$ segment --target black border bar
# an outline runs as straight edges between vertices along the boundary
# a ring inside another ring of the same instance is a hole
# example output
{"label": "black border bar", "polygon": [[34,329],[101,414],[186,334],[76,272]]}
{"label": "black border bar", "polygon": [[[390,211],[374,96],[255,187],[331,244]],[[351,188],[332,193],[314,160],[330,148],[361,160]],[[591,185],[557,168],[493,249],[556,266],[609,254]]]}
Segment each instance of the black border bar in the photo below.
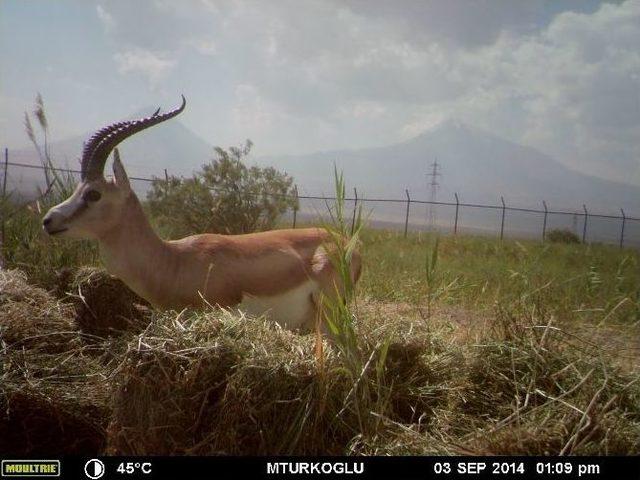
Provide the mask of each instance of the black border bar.
{"label": "black border bar", "polygon": [[[194,457],[119,457],[101,456],[96,458],[105,464],[105,474],[98,478],[106,480],[121,479],[152,480],[184,480],[241,478],[246,479],[313,478],[347,478],[391,480],[458,479],[607,479],[640,480],[640,456],[524,457],[509,456],[487,457],[444,456],[432,457]],[[60,479],[89,479],[83,468],[92,457],[60,457]],[[33,461],[39,458],[5,457],[0,453],[1,460]],[[44,456],[43,460],[52,460],[51,456]]]}

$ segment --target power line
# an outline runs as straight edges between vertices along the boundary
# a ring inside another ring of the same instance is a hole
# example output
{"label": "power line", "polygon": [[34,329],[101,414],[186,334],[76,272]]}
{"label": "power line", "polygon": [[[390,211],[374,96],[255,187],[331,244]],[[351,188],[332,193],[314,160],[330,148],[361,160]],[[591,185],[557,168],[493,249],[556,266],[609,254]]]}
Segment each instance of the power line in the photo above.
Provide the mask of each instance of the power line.
{"label": "power line", "polygon": [[443,175],[439,172],[440,164],[438,164],[437,159],[430,165],[431,169],[431,172],[426,174],[428,181],[427,185],[430,193],[429,199],[428,216],[428,226],[429,230],[435,230],[436,224],[436,215],[437,195],[440,185],[437,178]]}

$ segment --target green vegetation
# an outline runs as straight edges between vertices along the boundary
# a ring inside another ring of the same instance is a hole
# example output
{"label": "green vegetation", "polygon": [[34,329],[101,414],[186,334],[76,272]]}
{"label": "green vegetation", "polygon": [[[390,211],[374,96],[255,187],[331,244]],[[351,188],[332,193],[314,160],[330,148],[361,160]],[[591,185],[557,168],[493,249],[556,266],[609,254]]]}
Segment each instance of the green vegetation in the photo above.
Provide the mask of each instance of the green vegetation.
{"label": "green vegetation", "polygon": [[70,267],[86,264],[94,264],[98,262],[98,253],[95,243],[84,241],[71,242],[63,240],[52,239],[42,232],[42,218],[49,208],[67,199],[75,189],[76,181],[71,173],[56,171],[48,149],[49,126],[42,98],[38,93],[33,114],[37,120],[42,140],[37,135],[29,114],[25,112],[25,129],[38,154],[43,167],[46,189],[39,192],[37,200],[25,203],[15,200],[9,191],[4,198],[0,198],[0,216],[3,238],[0,253],[6,268],[17,268],[23,270],[34,284],[52,286],[59,282],[59,278]]}
{"label": "green vegetation", "polygon": [[547,232],[546,236],[546,240],[550,242],[557,243],[574,244],[581,243],[579,237],[573,232],[567,229],[554,229]]}
{"label": "green vegetation", "polygon": [[[534,241],[504,241],[500,243],[491,238],[464,236],[441,236],[438,245],[437,269],[426,276],[425,259],[435,241],[430,235],[410,234],[406,240],[399,232],[364,229],[359,236],[364,266],[358,292],[374,301],[426,305],[426,300],[431,297],[439,305],[459,305],[470,309],[491,310],[495,304],[510,303],[522,297],[531,297],[544,304],[547,310],[563,320],[582,320],[596,324],[606,318],[607,323],[617,319],[630,325],[640,321],[640,256],[637,251],[599,245],[542,244]],[[56,286],[59,272],[67,267],[101,264],[95,242],[52,239],[42,232],[41,219],[49,204],[54,204],[58,199],[51,197],[45,204],[16,211],[11,206],[5,225],[4,255],[7,268],[19,268],[27,274],[31,283],[49,288]]]}
{"label": "green vegetation", "polygon": [[208,232],[230,234],[239,234],[272,229],[282,214],[297,206],[292,178],[272,168],[246,167],[245,162],[253,144],[248,140],[243,148],[231,147],[228,151],[219,147],[215,148],[215,158],[191,178],[183,179],[172,176],[167,179],[155,179],[152,188],[147,197],[147,206],[159,227],[171,238],[177,238],[191,234]]}
{"label": "green vegetation", "polygon": [[[31,451],[23,438],[42,438],[44,451],[59,451],[60,427],[83,440],[64,449],[67,453],[186,454],[348,453],[353,454],[640,454],[640,350],[636,342],[640,331],[640,273],[638,252],[601,246],[557,244],[415,234],[405,239],[397,232],[364,230],[358,215],[353,241],[337,241],[352,227],[338,201],[328,221],[337,245],[332,258],[348,288],[343,294],[352,302],[329,301],[328,318],[333,340],[328,342],[317,335],[300,336],[228,311],[151,313],[121,284],[100,273],[76,267],[99,262],[93,244],[52,240],[40,233],[38,212],[24,209],[9,219],[8,267],[24,270],[26,276],[5,276],[0,285],[0,338],[8,346],[0,351],[3,380],[0,395],[1,411],[0,428],[13,432],[9,444],[18,454]],[[347,264],[357,243],[365,263],[361,280],[355,291],[349,284]],[[63,426],[44,422],[52,411],[63,412]],[[128,332],[101,341],[97,335],[124,329]],[[96,378],[108,379],[109,392],[96,388]],[[19,240],[17,228],[29,233],[29,244]],[[36,423],[22,423],[23,418],[38,418]],[[144,319],[151,324],[138,335]],[[32,285],[43,285],[53,296]]]}
{"label": "green vegetation", "polygon": [[[583,320],[590,323],[618,320],[631,325],[640,321],[640,256],[637,251],[599,245],[542,244],[534,241],[497,241],[492,238],[464,236],[444,236],[439,239],[437,276],[441,291],[437,297],[441,304],[462,305],[470,309],[492,310],[495,305],[510,304],[525,298],[545,306],[546,311],[563,320]],[[364,264],[367,274],[363,276],[361,287],[372,299],[385,302],[405,302],[418,305],[423,303],[429,293],[429,286],[424,277],[425,265],[423,260],[433,241],[430,235],[414,234],[405,239],[398,232],[367,230],[362,235]]]}
{"label": "green vegetation", "polygon": [[[43,210],[65,198],[72,179],[51,180],[51,189],[34,205],[22,208],[3,198],[6,240],[2,251],[9,271],[0,269],[0,451],[22,454],[220,454],[640,454],[640,254],[636,251],[596,245],[504,240],[466,236],[403,235],[397,232],[364,229],[361,212],[357,212],[352,230],[344,202],[344,179],[336,173],[336,204],[331,206],[326,225],[332,241],[327,250],[340,278],[336,296],[324,299],[328,337],[320,336],[320,322],[314,335],[296,335],[258,318],[246,318],[242,313],[211,308],[204,311],[154,312],[120,282],[89,266],[101,264],[94,243],[51,239],[40,230]],[[187,197],[206,183],[228,183],[215,221],[232,231],[268,227],[288,205],[272,204],[264,216],[251,214],[262,206],[233,185],[278,177],[284,192],[292,186],[288,178],[254,173],[239,164],[248,149],[225,152],[193,182],[171,179],[168,187],[158,179],[148,205],[152,221],[166,233],[190,233],[210,218],[213,195]],[[351,264],[356,247],[361,253],[364,271],[356,289],[351,280]],[[181,220],[185,208],[194,208],[194,218]]]}

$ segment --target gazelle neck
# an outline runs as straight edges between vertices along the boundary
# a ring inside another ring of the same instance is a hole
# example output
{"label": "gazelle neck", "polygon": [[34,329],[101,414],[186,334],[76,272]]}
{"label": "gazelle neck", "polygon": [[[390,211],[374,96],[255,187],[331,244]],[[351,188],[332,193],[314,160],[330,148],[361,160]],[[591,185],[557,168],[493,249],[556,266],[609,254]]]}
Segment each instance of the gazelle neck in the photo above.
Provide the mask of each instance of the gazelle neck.
{"label": "gazelle neck", "polygon": [[151,226],[137,197],[132,192],[124,207],[124,212],[119,223],[98,238],[101,252],[107,270],[121,279],[133,290],[139,295],[145,298],[152,299],[162,295],[161,291],[163,286],[159,283],[159,279],[166,278],[165,273],[172,268],[171,253],[166,243],[156,233]]}

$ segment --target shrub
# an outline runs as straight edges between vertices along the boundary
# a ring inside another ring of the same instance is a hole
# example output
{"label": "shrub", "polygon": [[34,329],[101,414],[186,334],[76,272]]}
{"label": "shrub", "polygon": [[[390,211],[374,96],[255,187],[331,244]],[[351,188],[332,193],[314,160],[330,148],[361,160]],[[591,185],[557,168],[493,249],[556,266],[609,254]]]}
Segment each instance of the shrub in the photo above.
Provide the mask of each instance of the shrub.
{"label": "shrub", "polygon": [[575,244],[581,243],[580,239],[576,234],[571,231],[567,229],[554,229],[546,232],[546,240],[556,243]]}
{"label": "shrub", "polygon": [[272,168],[248,167],[244,163],[251,149],[252,143],[248,140],[243,148],[232,147],[227,150],[217,147],[215,151],[215,158],[192,178],[182,179],[171,176],[168,180],[155,178],[147,198],[150,212],[156,219],[163,230],[170,236],[181,236],[189,234],[209,232],[231,234],[238,234],[270,229],[274,227],[278,217],[290,209],[297,207],[297,201],[294,196],[293,179],[289,176]]}

